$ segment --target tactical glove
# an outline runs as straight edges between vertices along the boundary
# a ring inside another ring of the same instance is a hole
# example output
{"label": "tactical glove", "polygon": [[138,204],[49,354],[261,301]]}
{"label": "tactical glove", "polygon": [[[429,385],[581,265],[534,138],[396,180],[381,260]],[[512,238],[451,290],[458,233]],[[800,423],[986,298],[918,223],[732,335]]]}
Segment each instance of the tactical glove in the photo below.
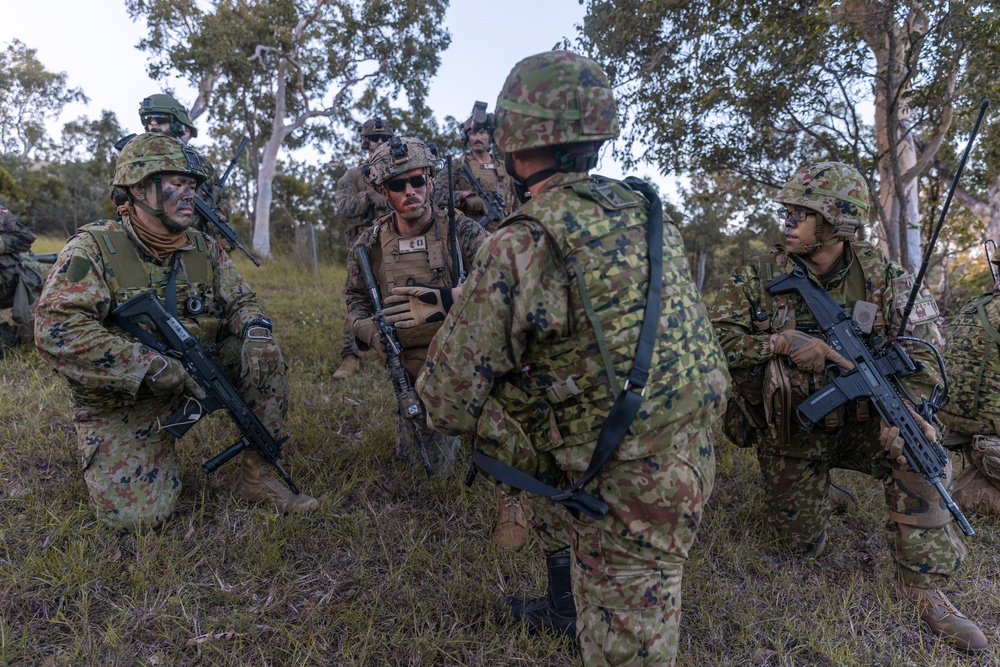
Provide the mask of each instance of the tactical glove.
{"label": "tactical glove", "polygon": [[245,379],[249,377],[250,383],[254,386],[261,386],[278,370],[282,360],[280,349],[268,329],[261,326],[251,326],[247,329],[241,351],[241,378]]}
{"label": "tactical glove", "polygon": [[451,288],[443,288],[415,285],[411,286],[394,287],[384,301],[385,308],[382,310],[387,322],[399,329],[412,328],[427,323],[436,323],[444,320],[453,303]]}
{"label": "tactical glove", "polygon": [[370,348],[375,350],[383,360],[387,360],[388,355],[385,347],[382,342],[380,334],[377,326],[371,318],[365,318],[356,321],[353,328],[356,339]]}
{"label": "tactical glove", "polygon": [[770,348],[773,353],[779,355],[789,356],[799,369],[811,373],[819,373],[823,372],[827,360],[831,361],[846,370],[854,369],[853,363],[838,353],[831,349],[827,343],[820,339],[796,330],[789,330],[778,333],[770,338]]}
{"label": "tactical glove", "polygon": [[373,191],[366,191],[370,205],[377,209],[381,209],[385,210],[390,208],[388,203],[385,198],[381,193]]}
{"label": "tactical glove", "polygon": [[143,380],[155,395],[175,395],[187,393],[200,400],[205,398],[206,394],[201,388],[190,376],[179,361],[173,358],[157,355],[153,360]]}

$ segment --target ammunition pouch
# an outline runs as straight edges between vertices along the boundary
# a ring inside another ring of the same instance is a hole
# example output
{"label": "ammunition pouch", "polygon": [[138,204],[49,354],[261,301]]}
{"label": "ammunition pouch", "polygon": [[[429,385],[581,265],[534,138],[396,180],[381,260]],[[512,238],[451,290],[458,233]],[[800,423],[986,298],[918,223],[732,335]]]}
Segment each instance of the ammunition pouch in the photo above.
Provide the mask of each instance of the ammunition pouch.
{"label": "ammunition pouch", "polygon": [[968,452],[972,463],[993,486],[1000,488],[1000,436],[992,435],[975,435],[973,439]]}

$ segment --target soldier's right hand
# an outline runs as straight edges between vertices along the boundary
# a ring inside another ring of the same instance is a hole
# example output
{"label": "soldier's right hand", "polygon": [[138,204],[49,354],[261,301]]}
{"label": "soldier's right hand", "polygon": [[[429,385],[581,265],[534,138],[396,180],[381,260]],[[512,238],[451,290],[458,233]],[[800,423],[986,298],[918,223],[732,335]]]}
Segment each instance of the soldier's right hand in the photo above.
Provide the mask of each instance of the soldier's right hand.
{"label": "soldier's right hand", "polygon": [[781,332],[771,337],[769,347],[774,354],[789,356],[800,370],[811,373],[823,373],[826,362],[830,361],[847,370],[851,370],[855,367],[852,362],[834,350],[823,340],[793,329]]}
{"label": "soldier's right hand", "polygon": [[168,357],[157,355],[153,360],[144,378],[144,382],[155,395],[175,395],[187,393],[200,400],[205,398],[206,394],[201,388],[190,376],[178,360]]}

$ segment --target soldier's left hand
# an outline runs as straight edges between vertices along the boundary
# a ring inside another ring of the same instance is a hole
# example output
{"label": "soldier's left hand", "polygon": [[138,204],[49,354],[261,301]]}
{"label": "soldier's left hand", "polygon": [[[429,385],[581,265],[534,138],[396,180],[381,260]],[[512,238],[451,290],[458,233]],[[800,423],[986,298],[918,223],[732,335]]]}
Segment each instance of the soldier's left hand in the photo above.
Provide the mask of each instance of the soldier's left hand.
{"label": "soldier's left hand", "polygon": [[441,288],[418,285],[394,287],[384,301],[385,308],[382,310],[387,322],[399,329],[412,328],[427,323],[442,322],[453,303],[452,288]]}
{"label": "soldier's left hand", "polygon": [[265,383],[269,377],[277,371],[282,361],[280,350],[270,331],[263,327],[251,326],[246,333],[241,350],[241,378],[249,378],[252,385],[259,386]]}

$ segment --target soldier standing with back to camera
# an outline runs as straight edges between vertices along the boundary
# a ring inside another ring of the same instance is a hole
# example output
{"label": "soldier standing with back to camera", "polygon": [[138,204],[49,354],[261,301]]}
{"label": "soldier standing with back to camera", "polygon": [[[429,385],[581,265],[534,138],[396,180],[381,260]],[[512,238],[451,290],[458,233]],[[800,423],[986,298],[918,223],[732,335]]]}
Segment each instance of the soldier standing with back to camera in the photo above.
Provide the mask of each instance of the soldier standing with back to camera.
{"label": "soldier standing with back to camera", "polygon": [[[453,187],[456,208],[472,219],[483,221],[488,215],[487,208],[472,182],[464,172],[464,166],[468,166],[481,188],[490,195],[500,212],[499,217],[482,224],[491,233],[497,229],[504,218],[517,208],[519,203],[514,190],[513,182],[502,161],[495,159],[491,152],[493,137],[494,114],[486,114],[486,102],[476,102],[472,114],[462,126],[462,142],[470,151],[453,161]],[[448,188],[440,187],[438,193],[439,201],[448,195]]]}
{"label": "soldier standing with back to camera", "polygon": [[[545,551],[548,574],[547,593],[539,599],[506,598],[510,614],[535,629],[559,632],[577,638],[585,665],[674,665],[678,646],[682,571],[714,483],[715,459],[708,426],[723,408],[728,377],[707,313],[691,277],[678,230],[663,222],[661,206],[651,187],[635,179],[624,183],[591,176],[602,143],[619,135],[616,106],[607,76],[596,62],[569,52],[553,51],[522,59],[509,74],[497,101],[496,139],[511,172],[530,192],[530,199],[506,220],[478,254],[470,276],[431,348],[417,387],[434,428],[449,434],[476,434],[476,462],[500,480],[520,483],[534,530]],[[597,472],[584,490],[608,511],[603,518],[570,513],[531,489],[536,483],[563,490],[586,479]]]}
{"label": "soldier standing with back to camera", "polygon": [[[993,290],[970,300],[950,322],[946,330],[947,346],[943,352],[950,384],[950,400],[937,415],[947,429],[942,443],[948,448],[961,450],[966,455],[967,467],[955,480],[953,499],[964,512],[1000,516],[1000,331],[1000,272],[990,267],[994,284]],[[986,258],[1000,269],[1000,257]]]}
{"label": "soldier standing with back to camera", "polygon": [[[349,169],[336,185],[335,200],[338,212],[349,220],[345,233],[345,239],[348,251],[355,245],[362,232],[371,227],[374,220],[386,214],[391,210],[386,200],[378,190],[365,181],[361,164]],[[335,381],[344,379],[355,373],[360,367],[360,353],[349,319],[345,318],[340,355],[342,359],[340,367],[332,374],[331,379]],[[395,135],[393,127],[381,118],[374,117],[363,124],[359,129],[362,150],[367,152],[366,162],[379,146]]]}
{"label": "soldier standing with back to camera", "polygon": [[[423,365],[429,343],[439,328],[461,282],[463,267],[467,267],[487,236],[486,232],[471,219],[457,214],[453,227],[446,211],[433,204],[434,174],[440,163],[424,142],[413,138],[394,137],[378,147],[368,162],[367,180],[389,204],[392,211],[376,219],[372,227],[363,231],[348,257],[348,277],[345,292],[348,308],[348,318],[360,346],[376,349],[383,359],[388,358],[374,320],[375,310],[356,254],[364,252],[368,256],[377,284],[387,321],[394,325],[402,351],[402,364],[412,384]],[[414,466],[420,466],[424,459],[416,441],[418,437],[424,441],[431,471],[444,477],[452,472],[459,439],[435,433],[424,424],[398,414],[396,433],[396,453],[398,458]]]}
{"label": "soldier standing with back to camera", "polygon": [[[286,369],[281,353],[254,292],[215,241],[194,229],[194,194],[206,177],[199,155],[173,136],[147,132],[133,138],[120,152],[113,181],[127,195],[118,219],[99,221],[83,227],[63,248],[40,297],[36,321],[36,346],[43,360],[65,377],[71,388],[80,460],[90,497],[100,518],[117,529],[158,528],[173,512],[181,492],[181,473],[174,449],[175,437],[160,427],[187,396],[197,398],[200,391],[180,361],[150,348],[115,322],[111,311],[131,297],[153,290],[192,335],[214,351],[217,363],[264,426],[279,437],[287,403]],[[294,494],[268,471],[256,451],[244,449],[233,495],[238,500],[264,502],[280,512],[307,512],[319,504],[305,493]]]}
{"label": "soldier standing with back to camera", "polygon": [[[943,591],[967,552],[936,489],[886,451],[899,443],[867,399],[850,402],[829,414],[824,423],[808,430],[795,418],[795,406],[824,386],[828,362],[852,369],[854,364],[832,350],[820,336],[814,318],[798,294],[770,295],[763,287],[772,279],[801,265],[809,279],[855,316],[871,346],[880,347],[898,330],[913,276],[860,237],[870,205],[867,183],[856,169],[840,162],[822,162],[802,168],[781,189],[774,200],[784,205],[785,244],[734,272],[711,306],[713,322],[734,380],[725,422],[728,436],[739,445],[755,447],[764,482],[768,520],[781,544],[805,558],[816,559],[825,548],[832,506],[829,497],[831,468],[860,471],[883,483],[889,514],[886,529],[895,562],[896,581],[903,596],[915,605],[923,625],[968,653],[986,650],[986,638],[976,625],[954,608]],[[928,347],[906,344],[911,356],[924,367],[906,380],[910,389],[925,397],[940,379],[935,359]],[[939,342],[933,300],[925,299],[910,317],[906,335]],[[931,426],[917,416],[930,441],[936,439]],[[952,482],[951,462],[944,487]]]}

